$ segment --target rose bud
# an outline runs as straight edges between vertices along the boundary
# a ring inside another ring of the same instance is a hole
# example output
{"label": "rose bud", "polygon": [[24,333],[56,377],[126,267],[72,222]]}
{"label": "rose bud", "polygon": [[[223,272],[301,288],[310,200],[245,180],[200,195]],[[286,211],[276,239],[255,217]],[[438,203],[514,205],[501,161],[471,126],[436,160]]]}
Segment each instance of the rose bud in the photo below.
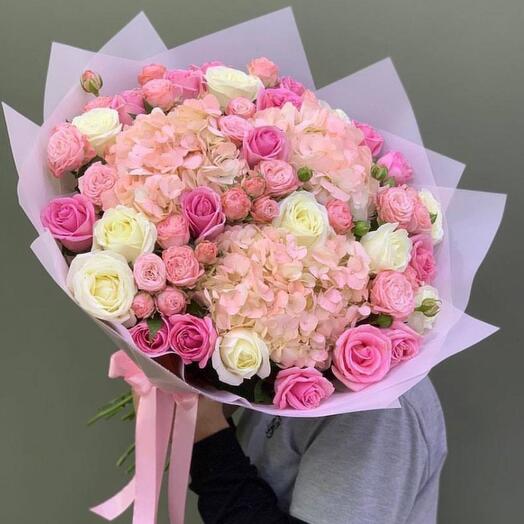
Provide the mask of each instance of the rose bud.
{"label": "rose bud", "polygon": [[82,88],[85,92],[93,94],[95,96],[99,96],[99,92],[103,85],[103,81],[101,76],[97,73],[90,70],[85,70],[82,74],[80,78],[80,84]]}
{"label": "rose bud", "polygon": [[195,255],[198,261],[202,264],[206,265],[210,265],[216,262],[218,250],[217,243],[205,240],[196,245],[195,250]]}
{"label": "rose bud", "polygon": [[145,292],[140,292],[135,295],[133,300],[131,308],[136,317],[141,319],[150,317],[155,311],[155,303],[153,297],[149,293]]}
{"label": "rose bud", "polygon": [[257,222],[265,223],[269,223],[273,221],[279,214],[279,205],[277,201],[272,199],[267,196],[262,196],[254,201],[252,206],[251,213],[252,218]]}
{"label": "rose bud", "polygon": [[241,220],[247,217],[251,208],[251,202],[248,196],[244,190],[238,187],[230,189],[223,194],[221,198],[223,210],[227,219],[231,221]]}
{"label": "rose bud", "polygon": [[252,198],[257,198],[261,196],[264,192],[266,188],[266,183],[264,177],[252,174],[243,178],[241,185],[242,189]]}

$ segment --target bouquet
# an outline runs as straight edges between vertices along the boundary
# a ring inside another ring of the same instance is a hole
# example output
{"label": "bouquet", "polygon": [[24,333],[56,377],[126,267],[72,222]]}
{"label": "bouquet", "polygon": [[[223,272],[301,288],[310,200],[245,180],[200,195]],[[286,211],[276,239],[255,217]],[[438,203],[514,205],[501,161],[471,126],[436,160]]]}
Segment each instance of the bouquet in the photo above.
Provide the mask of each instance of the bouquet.
{"label": "bouquet", "polygon": [[[154,430],[163,435],[162,451],[148,457],[158,470],[168,447],[173,406],[177,406],[172,437],[171,470],[185,479],[198,394],[270,413],[294,416],[316,416],[398,405],[398,397],[427,374],[433,365],[494,332],[494,328],[464,314],[474,274],[496,231],[502,215],[504,197],[455,189],[463,166],[423,148],[409,103],[389,60],[315,93],[290,11],[284,10],[167,52],[145,18],[140,15],[98,54],[86,57],[81,51],[55,47],[49,74],[47,108],[52,110],[40,130],[6,107],[6,115],[20,178],[19,201],[40,234],[32,248],[58,285],[126,351],[113,356],[111,376],[123,376],[141,396],[154,398],[156,403],[141,402],[137,422],[137,455],[147,456],[139,431],[141,409],[156,415]],[[154,512],[159,495],[145,486],[146,459],[128,491],[127,502]],[[80,85],[72,88],[56,106],[64,87],[59,68],[73,52],[81,59]],[[234,51],[220,45],[226,35],[244,44]],[[96,512],[110,518],[123,509],[106,506]],[[130,45],[139,32],[146,54]],[[183,509],[183,481],[178,487],[177,505]],[[273,27],[274,40],[263,38],[268,27]],[[113,51],[138,56],[112,57]]]}

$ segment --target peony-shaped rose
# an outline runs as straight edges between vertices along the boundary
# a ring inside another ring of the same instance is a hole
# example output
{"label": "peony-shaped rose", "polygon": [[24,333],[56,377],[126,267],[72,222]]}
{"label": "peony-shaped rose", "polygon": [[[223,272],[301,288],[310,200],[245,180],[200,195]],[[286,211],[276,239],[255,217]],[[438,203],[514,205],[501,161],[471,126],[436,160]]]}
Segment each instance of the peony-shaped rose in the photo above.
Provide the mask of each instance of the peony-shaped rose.
{"label": "peony-shaped rose", "polygon": [[321,372],[314,368],[303,368],[293,367],[279,371],[276,377],[274,388],[276,392],[272,403],[279,409],[284,409],[289,408],[302,410],[315,408],[319,406],[321,402],[332,395],[334,391],[334,387],[330,381],[323,376]]}
{"label": "peony-shaped rose", "polygon": [[60,241],[63,246],[75,253],[86,251],[91,247],[93,235],[93,226],[95,222],[95,210],[93,204],[89,199],[82,195],[76,194],[70,197],[59,197],[52,200],[41,212],[41,221],[43,226],[48,229],[52,235],[56,240]]}
{"label": "peony-shaped rose", "polygon": [[155,303],[158,310],[161,314],[167,317],[176,314],[182,313],[185,311],[187,303],[187,297],[182,291],[175,287],[167,286],[166,288],[155,296]]}
{"label": "peony-shaped rose", "polygon": [[93,250],[109,250],[121,254],[130,262],[134,262],[137,257],[143,253],[151,253],[154,249],[157,235],[155,225],[148,220],[144,215],[129,207],[119,205],[115,207],[107,210],[102,217],[96,222],[94,227]]}
{"label": "peony-shaped rose", "polygon": [[218,250],[217,243],[205,240],[196,245],[195,250],[195,255],[197,259],[201,264],[206,265],[211,265],[215,263],[217,259]]}
{"label": "peony-shaped rose", "polygon": [[135,261],[133,267],[133,273],[138,289],[152,293],[161,291],[166,285],[166,268],[162,259],[157,255],[153,253],[145,253],[138,256]]}
{"label": "peony-shaped rose", "polygon": [[412,245],[411,259],[409,265],[415,272],[417,280],[419,284],[430,284],[434,279],[436,272],[436,265],[434,257],[432,238],[426,234],[420,234],[411,237]]}
{"label": "peony-shaped rose", "polygon": [[151,107],[159,107],[162,111],[167,112],[174,106],[177,99],[177,93],[174,85],[168,79],[156,79],[148,81],[148,82],[142,87],[144,98]]}
{"label": "peony-shaped rose", "polygon": [[383,330],[368,324],[364,324],[359,326],[347,329],[337,340],[333,354],[332,370],[335,376],[352,391],[359,391],[370,385],[383,379],[390,369],[391,365],[391,341]]}
{"label": "peony-shaped rose", "polygon": [[163,78],[166,71],[166,66],[159,64],[151,64],[144,66],[138,75],[138,80],[139,84],[143,86],[145,84],[151,80]]}
{"label": "peony-shaped rose", "polygon": [[179,246],[187,244],[190,239],[189,225],[187,220],[184,215],[173,214],[156,224],[157,234],[157,243],[164,249],[174,246]]}
{"label": "peony-shaped rose", "polygon": [[249,118],[253,116],[256,110],[255,104],[250,100],[244,97],[238,97],[231,100],[228,104],[226,110],[226,115],[234,115],[239,116],[243,118]]}
{"label": "peony-shaped rose", "polygon": [[265,181],[265,194],[272,197],[282,197],[288,195],[299,188],[300,182],[294,169],[289,163],[282,160],[262,160],[257,167],[257,171],[261,174]]}
{"label": "peony-shaped rose", "polygon": [[193,238],[200,240],[208,239],[211,240],[223,232],[226,218],[223,212],[220,196],[214,191],[208,188],[201,186],[183,194],[181,200],[182,212],[188,222],[190,231]]}
{"label": "peony-shaped rose", "polygon": [[303,84],[299,82],[290,76],[280,78],[279,87],[287,89],[291,91],[300,96],[303,95],[306,90]]}
{"label": "peony-shaped rose", "polygon": [[384,332],[391,342],[392,349],[391,362],[392,367],[404,361],[410,360],[418,354],[422,340],[421,336],[406,324],[397,320],[393,322],[390,328],[385,329]]}
{"label": "peony-shaped rose", "polygon": [[137,290],[135,284],[132,272],[123,256],[113,252],[97,252],[81,254],[75,257],[72,262],[67,275],[66,284],[76,302],[88,313],[99,319],[123,323],[130,318],[130,312],[133,300]]}
{"label": "peony-shaped rose", "polygon": [[251,215],[255,222],[266,223],[270,223],[279,216],[280,210],[278,202],[268,196],[263,196],[258,198],[253,202],[251,210]]}
{"label": "peony-shaped rose", "polygon": [[141,291],[135,295],[132,304],[131,308],[133,312],[137,318],[142,319],[147,318],[153,315],[155,311],[155,301],[153,297],[148,292]]}
{"label": "peony-shaped rose", "polygon": [[204,272],[195,256],[193,250],[188,246],[173,246],[163,251],[162,258],[165,264],[167,273],[167,280],[176,286],[192,288]]}
{"label": "peony-shaped rose", "polygon": [[198,70],[190,70],[178,69],[165,72],[164,78],[170,81],[174,85],[176,97],[179,100],[183,100],[191,98],[197,98],[203,91],[203,73]]}
{"label": "peony-shaped rose", "polygon": [[330,224],[336,233],[340,235],[344,235],[350,231],[352,227],[352,215],[348,203],[337,199],[331,199],[326,203],[326,207]]}
{"label": "peony-shaped rose", "polygon": [[219,127],[223,134],[237,144],[240,144],[253,128],[253,126],[247,119],[234,115],[228,115],[220,117],[219,121]]}
{"label": "peony-shaped rose", "polygon": [[388,172],[388,176],[394,179],[397,185],[405,184],[412,178],[413,172],[412,168],[402,153],[395,151],[390,151],[377,160],[377,165],[387,168]]}
{"label": "peony-shaped rose", "polygon": [[58,178],[62,176],[67,172],[77,170],[92,159],[96,153],[85,136],[74,126],[66,122],[55,127],[50,137],[47,148],[47,163],[52,175]]}
{"label": "peony-shaped rose", "polygon": [[379,190],[376,196],[376,202],[379,219],[383,222],[398,223],[399,227],[409,230],[415,211],[417,204],[418,198],[416,190],[407,186],[403,185],[395,187],[384,187]]}
{"label": "peony-shaped rose", "polygon": [[182,358],[185,366],[193,362],[198,362],[199,367],[203,369],[206,365],[212,353],[215,349],[217,338],[217,334],[210,317],[201,318],[188,314],[176,314],[169,317],[169,321],[171,328],[170,341],[170,345],[173,351]]}
{"label": "peony-shaped rose", "polygon": [[212,355],[212,364],[222,382],[236,386],[240,385],[244,379],[248,379],[256,375],[263,379],[269,376],[271,370],[269,360],[269,354],[268,347],[259,335],[253,330],[246,328],[235,328],[228,332],[220,339]]}
{"label": "peony-shaped rose", "polygon": [[384,143],[384,138],[377,131],[377,130],[368,124],[356,121],[353,121],[353,123],[363,134],[363,140],[361,144],[367,146],[371,151],[373,157],[377,157],[381,150]]}
{"label": "peony-shaped rose", "polygon": [[251,207],[251,201],[245,191],[239,187],[235,187],[225,191],[222,195],[222,208],[228,221],[236,221],[246,218],[250,211]]}
{"label": "peony-shaped rose", "polygon": [[419,197],[417,197],[416,200],[415,207],[412,218],[410,222],[406,228],[409,232],[413,234],[420,233],[431,233],[432,228],[431,217],[428,210]]}
{"label": "peony-shaped rose", "polygon": [[266,87],[272,87],[277,83],[279,70],[277,65],[266,57],[260,57],[251,60],[247,67],[249,74],[258,77]]}
{"label": "peony-shaped rose", "polygon": [[361,238],[360,243],[370,258],[370,270],[375,273],[386,270],[404,271],[409,263],[412,247],[411,242],[405,229],[397,229],[397,223],[385,223],[376,230],[368,233]]}
{"label": "peony-shaped rose", "polygon": [[265,89],[261,90],[257,98],[256,103],[257,112],[273,107],[280,108],[287,103],[290,103],[298,109],[300,109],[302,104],[302,97],[290,90],[285,88],[273,88],[269,89]]}
{"label": "peony-shaped rose", "polygon": [[395,271],[387,270],[379,273],[372,282],[370,294],[370,300],[374,313],[383,313],[402,320],[412,313],[415,306],[414,293],[412,286],[408,278],[402,273]]}
{"label": "peony-shaped rose", "polygon": [[256,174],[251,173],[243,178],[241,182],[241,186],[248,195],[252,198],[257,198],[263,195],[265,191],[266,187],[266,183],[263,177]]}
{"label": "peony-shaped rose", "polygon": [[297,191],[280,202],[279,209],[279,216],[274,219],[273,224],[274,226],[285,230],[294,235],[298,244],[305,246],[311,246],[324,241],[330,228],[328,216],[326,208],[317,202],[313,194],[305,191]]}
{"label": "peony-shaped rose", "polygon": [[422,203],[427,209],[430,215],[432,223],[431,230],[431,235],[434,244],[440,243],[444,235],[443,224],[443,218],[441,206],[440,204],[429,190],[424,189],[419,192],[419,198]]}
{"label": "peony-shaped rose", "polygon": [[118,112],[113,109],[101,107],[97,107],[73,118],[72,123],[87,139],[98,155],[103,156],[106,149],[115,142],[116,137],[120,132],[122,128],[120,121]]}
{"label": "peony-shaped rose", "polygon": [[135,325],[130,331],[131,336],[138,349],[145,354],[151,357],[158,357],[167,353],[170,352],[170,327],[167,319],[161,317],[161,326],[152,338],[147,321],[142,321]]}
{"label": "peony-shaped rose", "polygon": [[[426,331],[431,329],[437,317],[439,308],[440,300],[438,290],[434,287],[430,285],[424,285],[419,287],[415,295],[415,311],[407,318],[408,325],[418,333],[422,334]],[[416,311],[424,305],[427,307],[432,306],[433,311],[428,312]]]}
{"label": "peony-shaped rose", "polygon": [[249,75],[239,70],[223,66],[208,67],[205,73],[205,78],[209,92],[217,98],[222,108],[226,108],[229,102],[238,97],[244,97],[251,101],[255,99],[259,90],[264,87],[261,81],[257,76]]}
{"label": "peony-shaped rose", "polygon": [[287,138],[285,134],[280,128],[273,126],[260,126],[252,129],[243,141],[242,153],[251,168],[259,162],[263,160],[267,160],[278,159],[287,161],[289,156],[289,146]]}
{"label": "peony-shaped rose", "polygon": [[103,193],[112,189],[116,182],[117,178],[116,170],[111,166],[102,164],[102,162],[95,162],[89,166],[82,176],[78,180],[79,192],[89,199],[95,206],[102,207],[102,200],[101,198]]}

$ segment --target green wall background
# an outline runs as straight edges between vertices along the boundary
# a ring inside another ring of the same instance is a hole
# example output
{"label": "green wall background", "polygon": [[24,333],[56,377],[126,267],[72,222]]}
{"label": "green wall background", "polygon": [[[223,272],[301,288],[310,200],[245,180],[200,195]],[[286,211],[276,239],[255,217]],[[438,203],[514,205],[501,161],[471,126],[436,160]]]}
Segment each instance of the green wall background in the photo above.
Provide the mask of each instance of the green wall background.
{"label": "green wall background", "polygon": [[[292,4],[316,82],[320,87],[389,55],[393,58],[412,101],[427,146],[469,164],[460,187],[509,193],[504,223],[488,257],[477,276],[468,312],[502,327],[501,331],[475,348],[440,365],[432,374],[446,412],[450,453],[442,481],[440,523],[522,523],[522,479],[524,475],[524,434],[522,378],[522,269],[524,262],[522,243],[523,163],[524,5],[521,0],[339,0],[305,1],[177,0],[90,0],[0,0],[0,98],[41,124],[43,92],[50,44],[54,40],[89,49],[97,49],[143,8],[169,47],[285,6]],[[130,426],[113,422],[86,429],[85,422],[97,407],[123,390],[123,385],[106,378],[108,358],[113,349],[109,340],[78,311],[52,282],[28,249],[36,234],[18,206],[15,195],[16,175],[4,126],[0,124],[0,236],[1,357],[0,364],[0,522],[12,524],[47,523],[60,524],[102,522],[87,512],[88,506],[113,493],[127,478],[112,463],[133,437]],[[187,523],[197,523],[195,500],[191,497]],[[129,513],[115,522],[131,522]],[[159,523],[168,522],[163,512]]]}

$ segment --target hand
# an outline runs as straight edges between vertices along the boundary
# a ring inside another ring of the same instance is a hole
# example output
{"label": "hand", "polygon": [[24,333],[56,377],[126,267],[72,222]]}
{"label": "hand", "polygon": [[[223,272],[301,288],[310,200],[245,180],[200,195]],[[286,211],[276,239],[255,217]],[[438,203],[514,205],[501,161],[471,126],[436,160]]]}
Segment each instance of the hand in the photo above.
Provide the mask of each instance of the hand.
{"label": "hand", "polygon": [[229,427],[229,425],[225,417],[222,404],[211,400],[203,396],[199,396],[197,419],[195,434],[195,443],[220,431]]}

